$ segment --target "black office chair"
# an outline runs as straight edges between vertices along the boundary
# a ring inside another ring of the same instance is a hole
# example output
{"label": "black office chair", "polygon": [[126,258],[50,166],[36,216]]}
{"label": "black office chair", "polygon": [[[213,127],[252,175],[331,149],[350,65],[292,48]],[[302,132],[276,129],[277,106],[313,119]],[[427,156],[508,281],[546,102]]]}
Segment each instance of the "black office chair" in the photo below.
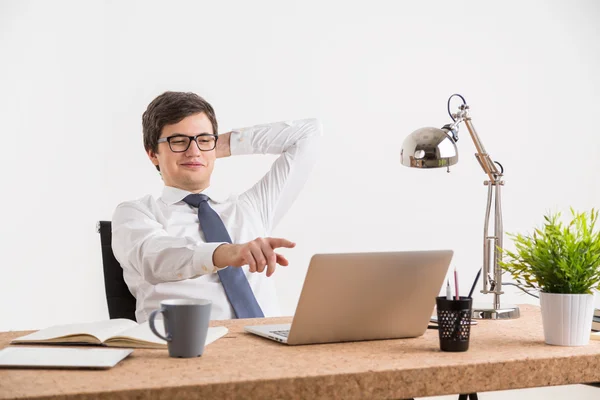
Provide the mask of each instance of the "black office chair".
{"label": "black office chair", "polygon": [[97,225],[97,229],[101,239],[102,258],[104,274],[105,289],[110,319],[125,318],[135,321],[136,300],[129,290],[123,278],[123,270],[119,263],[114,256],[111,245],[112,234],[111,225],[111,221],[99,221]]}

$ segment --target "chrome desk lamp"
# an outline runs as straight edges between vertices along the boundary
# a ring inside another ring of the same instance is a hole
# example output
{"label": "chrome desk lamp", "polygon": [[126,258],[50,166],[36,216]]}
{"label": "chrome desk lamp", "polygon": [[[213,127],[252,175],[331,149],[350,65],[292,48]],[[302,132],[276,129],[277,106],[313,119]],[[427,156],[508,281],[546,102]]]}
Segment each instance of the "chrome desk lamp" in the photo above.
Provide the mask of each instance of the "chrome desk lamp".
{"label": "chrome desk lamp", "polygon": [[[463,96],[454,93],[448,100],[448,112],[453,122],[440,128],[427,127],[419,129],[410,134],[403,142],[401,153],[401,163],[405,166],[424,169],[446,167],[449,173],[450,167],[458,162],[458,152],[456,144],[458,140],[458,130],[460,123],[465,123],[476,149],[475,156],[489,179],[483,182],[488,188],[487,204],[485,218],[483,240],[483,289],[480,293],[493,294],[493,304],[473,304],[473,318],[482,319],[511,319],[520,317],[519,308],[513,305],[501,305],[500,295],[504,293],[502,289],[502,270],[499,262],[502,256],[503,236],[503,231],[501,201],[501,188],[504,184],[503,177],[503,168],[501,164],[492,160],[486,151],[472,123],[469,113],[469,108]],[[462,100],[457,113],[452,114],[450,110],[450,102],[455,95]],[[494,198],[494,232],[490,235],[490,217],[492,206],[492,198]]]}

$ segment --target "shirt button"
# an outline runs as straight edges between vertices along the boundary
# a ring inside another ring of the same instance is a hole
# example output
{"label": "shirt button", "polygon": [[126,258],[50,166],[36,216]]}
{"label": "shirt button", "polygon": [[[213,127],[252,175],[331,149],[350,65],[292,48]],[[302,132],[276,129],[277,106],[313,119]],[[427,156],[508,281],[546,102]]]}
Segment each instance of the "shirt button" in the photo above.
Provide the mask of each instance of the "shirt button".
{"label": "shirt button", "polygon": [[208,272],[208,268],[204,265],[203,264],[202,269],[204,272]]}

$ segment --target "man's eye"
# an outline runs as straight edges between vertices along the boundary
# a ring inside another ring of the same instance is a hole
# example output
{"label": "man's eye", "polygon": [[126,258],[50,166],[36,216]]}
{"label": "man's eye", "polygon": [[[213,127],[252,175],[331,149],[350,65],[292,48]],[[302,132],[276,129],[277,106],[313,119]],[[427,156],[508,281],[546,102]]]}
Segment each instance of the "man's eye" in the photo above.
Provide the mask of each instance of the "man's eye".
{"label": "man's eye", "polygon": [[187,141],[184,139],[175,139],[170,141],[172,142],[170,143],[175,144],[183,144]]}

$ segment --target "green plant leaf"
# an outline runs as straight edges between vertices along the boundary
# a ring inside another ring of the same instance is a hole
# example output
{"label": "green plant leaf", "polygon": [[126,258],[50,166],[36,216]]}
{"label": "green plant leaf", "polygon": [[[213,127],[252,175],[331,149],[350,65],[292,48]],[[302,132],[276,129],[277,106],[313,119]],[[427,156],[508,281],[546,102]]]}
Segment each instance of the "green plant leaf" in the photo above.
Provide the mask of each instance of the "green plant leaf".
{"label": "green plant leaf", "polygon": [[533,229],[533,234],[529,235],[508,233],[514,244],[516,250],[499,249],[504,257],[500,262],[500,266],[511,275],[514,280],[523,288],[528,288],[550,293],[583,294],[591,293],[595,290],[600,289],[600,233],[595,229],[599,211],[593,209],[589,212],[578,213],[571,207],[571,219],[567,224],[563,224],[560,220],[561,213],[551,213],[544,215],[544,226]]}

